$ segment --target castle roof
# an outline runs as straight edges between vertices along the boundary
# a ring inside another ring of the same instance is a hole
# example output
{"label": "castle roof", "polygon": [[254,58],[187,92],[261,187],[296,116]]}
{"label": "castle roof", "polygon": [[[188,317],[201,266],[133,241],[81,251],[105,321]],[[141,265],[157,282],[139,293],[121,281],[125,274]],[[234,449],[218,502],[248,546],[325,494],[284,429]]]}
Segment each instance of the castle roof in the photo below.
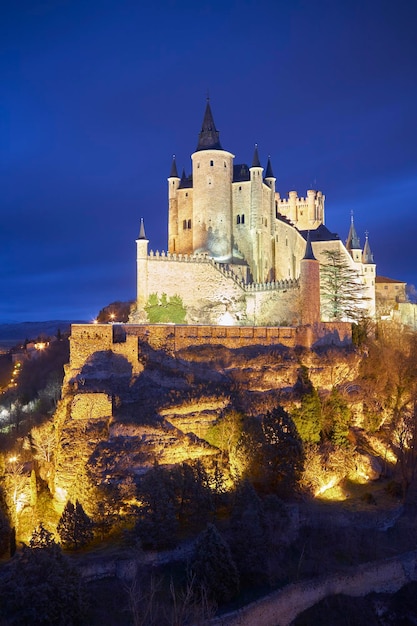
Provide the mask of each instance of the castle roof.
{"label": "castle roof", "polygon": [[317,229],[311,230],[299,230],[300,233],[306,241],[309,237],[311,241],[330,241],[339,240],[340,238],[336,233],[332,233],[324,224],[320,224]]}
{"label": "castle roof", "polygon": [[141,240],[147,240],[147,238],[145,232],[144,224],[144,220],[142,217],[140,220],[140,230],[138,239]]}
{"label": "castle roof", "polygon": [[369,244],[368,235],[366,232],[366,238],[364,248],[363,250],[362,261],[365,264],[369,264],[374,263],[373,255],[371,251],[370,245]]}
{"label": "castle roof", "polygon": [[302,260],[317,260],[315,256],[314,255],[311,243],[310,235],[310,231],[308,231],[307,237],[306,248],[304,256]]}
{"label": "castle roof", "polygon": [[259,159],[258,148],[257,144],[255,144],[254,154],[253,157],[252,166],[250,167],[261,167],[261,164]]}
{"label": "castle roof", "polygon": [[200,132],[196,151],[205,150],[222,150],[219,138],[219,133],[216,129],[210,105],[209,99],[207,99],[206,109],[203,120],[201,132]]}
{"label": "castle roof", "polygon": [[359,238],[356,232],[355,225],[354,227],[353,213],[351,216],[351,223],[349,232],[348,237],[346,243],[346,248],[350,251],[354,249],[360,249],[361,247]]}
{"label": "castle roof", "polygon": [[233,167],[233,182],[240,182],[249,181],[250,179],[250,174],[248,166],[245,164],[234,164]]}
{"label": "castle roof", "polygon": [[191,188],[192,188],[193,184],[192,174],[188,176],[186,176],[185,170],[183,167],[183,169],[178,189]]}
{"label": "castle roof", "polygon": [[387,277],[386,277],[378,275],[375,278],[375,283],[387,283],[387,284],[391,283],[402,284],[406,284],[406,281],[401,281]]}
{"label": "castle roof", "polygon": [[270,157],[268,157],[267,167],[266,169],[265,178],[275,178],[273,173],[272,168]]}
{"label": "castle roof", "polygon": [[176,163],[176,159],[174,154],[169,177],[171,178],[176,177],[174,178],[178,178],[178,173]]}

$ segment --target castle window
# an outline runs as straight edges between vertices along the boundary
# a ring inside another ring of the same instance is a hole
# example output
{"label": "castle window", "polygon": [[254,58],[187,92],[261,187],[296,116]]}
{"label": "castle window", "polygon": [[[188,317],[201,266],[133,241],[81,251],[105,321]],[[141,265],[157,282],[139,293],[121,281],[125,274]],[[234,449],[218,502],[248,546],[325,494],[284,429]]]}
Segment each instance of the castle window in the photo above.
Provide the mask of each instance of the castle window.
{"label": "castle window", "polygon": [[210,166],[214,166],[214,161],[212,160],[210,160]]}
{"label": "castle window", "polygon": [[186,192],[185,196],[188,197],[188,192]]}
{"label": "castle window", "polygon": [[183,220],[183,228],[184,230],[187,229],[187,221],[185,220]]}
{"label": "castle window", "polygon": [[265,227],[267,227],[267,220],[265,217]]}
{"label": "castle window", "polygon": [[201,168],[200,167],[200,163],[198,161],[197,165],[197,169]]}
{"label": "castle window", "polygon": [[240,187],[239,185],[239,191],[243,190],[242,189],[241,185]]}
{"label": "castle window", "polygon": [[241,219],[241,223],[244,224],[245,222],[245,216],[246,215],[242,214]]}
{"label": "castle window", "polygon": [[227,166],[226,162],[224,162],[224,168],[228,167]]}
{"label": "castle window", "polygon": [[240,224],[240,215],[237,215],[237,219],[236,223],[239,224]]}
{"label": "castle window", "polygon": [[288,246],[288,240],[286,237],[286,246]]}
{"label": "castle window", "polygon": [[188,229],[191,229],[191,223],[192,223],[190,218],[188,221]]}

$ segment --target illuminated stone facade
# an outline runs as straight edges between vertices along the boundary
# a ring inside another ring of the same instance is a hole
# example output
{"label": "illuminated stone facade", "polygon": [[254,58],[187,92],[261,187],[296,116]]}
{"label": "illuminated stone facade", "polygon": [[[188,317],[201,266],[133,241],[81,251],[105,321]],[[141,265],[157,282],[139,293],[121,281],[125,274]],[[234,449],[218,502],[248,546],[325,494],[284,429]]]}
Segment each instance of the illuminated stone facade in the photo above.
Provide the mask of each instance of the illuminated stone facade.
{"label": "illuminated stone facade", "polygon": [[[339,250],[351,268],[356,270],[365,288],[367,314],[375,315],[375,267],[367,238],[362,251],[352,222],[346,247],[336,234],[330,232],[324,224],[324,196],[321,191],[308,190],[304,198],[292,190],[286,199],[278,194],[270,158],[265,169],[261,165],[256,146],[251,167],[234,163],[234,154],[222,148],[209,103],[207,104],[196,151],[192,155],[192,173],[179,176],[174,158],[168,182],[168,252],[149,253],[143,222],[137,242],[137,309],[131,319],[132,323],[148,321],[146,307],[150,294],[165,294],[169,297],[180,296],[186,310],[186,323],[217,324],[291,325],[320,322],[319,271],[311,269],[315,262],[324,263],[326,250]],[[314,255],[304,264],[308,232]]]}

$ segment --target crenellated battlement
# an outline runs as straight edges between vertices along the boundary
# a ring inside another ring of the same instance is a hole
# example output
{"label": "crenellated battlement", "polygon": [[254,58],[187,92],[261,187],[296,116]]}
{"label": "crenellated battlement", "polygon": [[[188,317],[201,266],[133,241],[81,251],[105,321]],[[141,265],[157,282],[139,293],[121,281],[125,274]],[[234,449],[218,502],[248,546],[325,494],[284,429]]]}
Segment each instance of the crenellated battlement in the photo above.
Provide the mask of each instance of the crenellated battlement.
{"label": "crenellated battlement", "polygon": [[217,269],[222,275],[234,281],[242,289],[247,292],[276,291],[284,291],[298,288],[299,284],[299,279],[285,279],[278,281],[274,281],[259,283],[247,283],[242,279],[236,275],[229,264],[221,263],[210,257],[205,253],[195,254],[191,255],[178,253],[172,253],[164,251],[155,251],[151,250],[148,257],[149,261],[171,262],[192,263],[205,263],[210,265]]}

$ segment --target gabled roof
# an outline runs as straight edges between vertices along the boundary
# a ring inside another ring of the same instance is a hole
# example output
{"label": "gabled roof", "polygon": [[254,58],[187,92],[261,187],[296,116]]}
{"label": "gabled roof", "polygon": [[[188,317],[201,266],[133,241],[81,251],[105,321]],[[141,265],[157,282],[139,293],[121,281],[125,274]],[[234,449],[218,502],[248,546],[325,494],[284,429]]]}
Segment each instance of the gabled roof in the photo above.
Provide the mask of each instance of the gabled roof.
{"label": "gabled roof", "polygon": [[324,224],[320,224],[317,229],[311,230],[301,230],[299,231],[305,240],[309,237],[311,241],[317,242],[322,241],[329,241],[340,240],[340,237],[335,233],[330,232]]}
{"label": "gabled roof", "polygon": [[182,174],[178,188],[178,189],[191,188],[192,188],[193,184],[193,180],[192,175],[186,176],[185,171],[185,169],[183,169]]}
{"label": "gabled roof", "polygon": [[401,281],[382,276],[377,275],[375,278],[375,283],[377,283],[384,284],[382,283],[390,284],[388,283],[395,284],[393,283],[399,284],[403,284],[403,285],[407,284],[406,281]]}
{"label": "gabled roof", "polygon": [[216,129],[210,105],[209,99],[207,99],[206,109],[203,120],[201,132],[200,132],[196,151],[205,150],[222,150],[219,138],[219,133]]}
{"label": "gabled roof", "polygon": [[248,166],[245,164],[234,164],[233,167],[233,182],[238,182],[249,181],[250,179],[250,172]]}

